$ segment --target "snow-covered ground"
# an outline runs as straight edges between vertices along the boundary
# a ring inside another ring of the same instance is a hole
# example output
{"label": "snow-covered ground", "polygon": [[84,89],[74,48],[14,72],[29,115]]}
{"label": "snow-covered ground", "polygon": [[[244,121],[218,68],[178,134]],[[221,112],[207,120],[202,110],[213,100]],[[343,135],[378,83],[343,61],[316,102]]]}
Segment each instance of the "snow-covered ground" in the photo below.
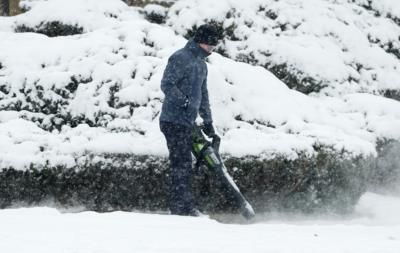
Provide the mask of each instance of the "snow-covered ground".
{"label": "snow-covered ground", "polygon": [[196,218],[165,215],[119,212],[99,214],[94,212],[66,213],[49,208],[9,209],[0,211],[0,249],[2,253],[132,253],[182,252],[217,253],[254,253],[258,252],[285,253],[301,252],[310,253],[399,253],[400,249],[400,198],[367,193],[361,199],[353,215],[349,217],[299,217],[267,214],[259,216],[254,224],[224,224],[208,218]]}

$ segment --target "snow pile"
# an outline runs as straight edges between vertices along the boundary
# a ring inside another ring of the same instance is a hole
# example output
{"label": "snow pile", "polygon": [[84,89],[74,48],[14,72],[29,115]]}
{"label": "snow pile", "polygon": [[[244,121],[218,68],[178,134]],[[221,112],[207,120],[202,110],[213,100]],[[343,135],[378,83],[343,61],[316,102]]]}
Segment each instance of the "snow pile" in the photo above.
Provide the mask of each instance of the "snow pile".
{"label": "snow pile", "polygon": [[181,0],[171,7],[168,14],[167,24],[181,34],[186,35],[195,27],[206,21],[214,21],[224,30],[225,40],[220,46],[220,51],[233,59],[265,67],[291,87],[305,93],[319,92],[331,95],[344,94],[355,92],[365,92],[390,96],[390,92],[400,90],[400,50],[400,26],[394,22],[392,18],[381,16],[380,12],[397,15],[399,8],[396,0],[381,1],[369,1],[327,0],[290,0],[285,1],[263,0],[238,1],[232,0]]}
{"label": "snow pile", "polygon": [[[41,34],[11,32],[5,25],[0,38],[0,167],[27,168],[30,162],[41,165],[55,166],[61,164],[71,167],[88,154],[121,153],[166,156],[167,152],[163,137],[159,130],[158,119],[163,97],[159,85],[167,59],[174,51],[184,46],[187,40],[176,35],[172,29],[147,22],[137,11],[116,0],[106,1],[104,5],[90,0],[80,1],[53,0],[35,2],[30,11],[17,17],[7,18],[17,23],[23,21],[34,26],[43,22],[57,20],[72,25],[77,24],[83,27],[86,33],[80,35],[50,38]],[[234,61],[217,54],[210,56],[208,87],[216,126],[223,139],[222,149],[224,153],[239,157],[249,155],[272,157],[280,154],[293,160],[301,153],[313,156],[321,146],[331,148],[333,152],[347,152],[351,156],[376,154],[375,144],[378,139],[400,139],[400,102],[366,93],[353,93],[347,90],[346,95],[338,97],[308,96],[291,89],[264,68]],[[293,44],[293,48],[277,51],[271,59],[292,55],[297,60],[310,61],[309,69],[332,83],[353,72],[342,60],[355,55],[356,45],[351,46],[350,54],[327,67],[318,61],[324,57],[311,60],[295,48],[299,44]],[[294,30],[278,35],[273,33],[257,34],[260,25],[240,26],[238,36],[250,36],[242,41],[226,41],[227,45],[246,43],[254,39],[262,47],[268,43],[273,43],[277,46],[305,37],[290,36]],[[209,1],[184,1],[177,2],[170,12],[197,3],[196,8],[182,10],[178,16],[170,16],[170,23],[181,29],[191,25],[197,19],[193,12],[199,11],[200,15]],[[207,15],[221,16],[223,8],[232,6],[253,10],[259,8],[260,1],[240,2],[214,1],[211,8],[207,6]],[[382,70],[389,75],[398,61],[385,53],[385,57],[371,60],[372,71]],[[285,13],[282,17],[300,17],[289,12],[298,10],[301,14],[303,9],[295,5],[290,8],[282,8],[295,1],[271,2],[268,6]],[[273,22],[244,11],[270,28]],[[312,35],[305,42],[320,44],[322,38]],[[311,29],[307,22],[314,23],[316,30],[320,24],[311,17],[309,21],[303,23],[305,29]],[[349,15],[346,10],[332,4],[338,14]],[[369,59],[374,51],[366,51],[361,47],[364,59]],[[243,16],[225,20],[243,21],[251,17]],[[363,83],[369,87],[382,88],[368,83],[369,73]],[[383,53],[378,46],[367,49]],[[381,79],[377,80],[378,85],[386,85]],[[326,5],[317,5],[315,10],[319,10]],[[308,4],[304,3],[304,9],[311,8]],[[393,79],[395,88],[399,79]],[[355,42],[352,36],[348,45]],[[292,62],[285,57],[284,62]]]}

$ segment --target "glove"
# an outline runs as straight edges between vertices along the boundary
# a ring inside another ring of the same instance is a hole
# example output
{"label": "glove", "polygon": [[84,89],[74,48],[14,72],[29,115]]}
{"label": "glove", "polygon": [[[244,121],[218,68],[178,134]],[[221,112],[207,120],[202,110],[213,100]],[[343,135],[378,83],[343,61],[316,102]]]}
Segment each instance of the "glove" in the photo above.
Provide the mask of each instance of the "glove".
{"label": "glove", "polygon": [[219,152],[219,148],[221,140],[221,139],[215,132],[215,130],[212,124],[213,123],[205,123],[203,126],[203,132],[210,138],[212,138],[212,144],[211,144],[214,149],[218,152]]}
{"label": "glove", "polygon": [[215,130],[212,123],[205,123],[203,126],[203,131],[209,138],[213,138],[214,136],[215,134],[216,136]]}

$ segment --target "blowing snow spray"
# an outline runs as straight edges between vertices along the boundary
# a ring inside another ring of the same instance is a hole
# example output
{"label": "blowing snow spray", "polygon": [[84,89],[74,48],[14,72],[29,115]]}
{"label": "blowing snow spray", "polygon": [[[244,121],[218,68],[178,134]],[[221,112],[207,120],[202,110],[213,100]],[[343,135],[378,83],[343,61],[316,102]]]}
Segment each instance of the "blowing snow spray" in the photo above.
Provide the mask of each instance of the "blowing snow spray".
{"label": "blowing snow spray", "polygon": [[192,151],[196,158],[197,162],[197,167],[203,164],[214,174],[221,185],[225,194],[234,199],[238,205],[241,213],[246,219],[250,220],[255,216],[255,212],[250,204],[245,198],[240,191],[240,190],[232,178],[229,174],[223,162],[219,153],[220,140],[215,138],[211,142],[206,139],[201,129],[201,127],[196,125],[193,131],[193,138]]}

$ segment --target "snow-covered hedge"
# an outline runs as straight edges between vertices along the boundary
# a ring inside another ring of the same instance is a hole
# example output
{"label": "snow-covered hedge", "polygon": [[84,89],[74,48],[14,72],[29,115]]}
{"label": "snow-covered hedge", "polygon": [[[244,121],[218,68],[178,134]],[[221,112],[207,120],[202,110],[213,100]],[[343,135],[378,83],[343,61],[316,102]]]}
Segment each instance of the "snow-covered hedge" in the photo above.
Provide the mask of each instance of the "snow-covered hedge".
{"label": "snow-covered hedge", "polygon": [[[85,173],[89,173],[88,179],[80,184],[101,195],[102,189],[96,180],[98,175],[115,171],[116,178],[125,173],[132,173],[137,176],[128,177],[139,187],[132,194],[145,194],[149,189],[141,185],[149,179],[149,187],[157,188],[165,174],[167,151],[165,141],[159,129],[158,120],[163,95],[159,86],[168,56],[186,44],[184,37],[176,35],[174,29],[184,34],[202,21],[193,14],[206,8],[203,2],[181,0],[168,10],[167,26],[149,23],[147,14],[163,9],[153,6],[142,9],[128,6],[119,0],[85,1],[50,0],[46,1],[32,1],[29,12],[4,20],[0,28],[0,168],[10,168],[0,174],[3,179],[2,190],[12,195],[12,184],[27,189],[32,182],[39,191],[47,172],[50,176],[47,182],[51,189],[38,196],[60,196],[59,191],[51,187],[68,187],[71,181],[57,181],[57,176],[78,178]],[[239,38],[226,40],[224,54],[236,59],[241,50],[259,51],[257,45],[262,46],[268,44],[293,46],[267,57],[255,55],[258,64],[266,59],[280,59],[288,66],[307,66],[307,71],[302,70],[308,78],[323,78],[328,85],[322,93],[309,96],[292,89],[263,67],[235,61],[216,53],[208,59],[209,72],[208,85],[215,124],[223,139],[221,148],[236,179],[259,206],[271,196],[268,192],[285,192],[285,182],[291,181],[298,193],[289,195],[298,197],[299,202],[306,200],[315,204],[330,202],[331,196],[339,197],[341,192],[349,192],[348,196],[358,196],[364,184],[363,179],[375,166],[353,166],[378,155],[376,144],[380,140],[400,140],[400,102],[370,93],[386,90],[383,75],[377,75],[375,82],[369,83],[371,72],[385,73],[387,78],[396,77],[397,59],[379,47],[372,45],[361,55],[354,45],[347,52],[343,52],[331,67],[322,64],[320,54],[310,48],[310,55],[296,49],[304,38],[305,47],[319,45],[324,54],[335,57],[336,48],[331,35],[324,39],[312,33],[307,38],[305,30],[298,37],[290,29],[273,33],[258,33],[260,27],[257,22],[278,22],[279,18],[265,18],[264,14],[243,11],[239,8],[260,12],[260,1],[255,1],[229,3],[237,11],[224,21],[243,22],[252,16],[256,22],[251,26],[238,26],[231,33]],[[365,73],[362,68],[354,73],[364,73],[357,82],[340,83],[335,75],[350,72],[351,66],[346,63],[361,61],[372,68]],[[83,33],[70,36],[59,32],[59,26],[49,32],[56,37],[43,36],[36,28],[54,22],[67,27],[79,27]],[[299,17],[289,11],[303,10],[293,1],[270,2],[269,8],[278,8],[284,17]],[[357,24],[358,16],[332,3],[332,13],[343,15]],[[228,1],[216,1],[204,16],[217,17]],[[19,24],[32,28],[35,33],[14,33]],[[154,163],[136,163],[141,156],[153,157]],[[374,25],[396,29],[391,20]],[[303,24],[306,29],[321,16],[318,14]],[[339,36],[350,36],[348,43],[354,43],[353,34],[346,29],[343,33]],[[312,173],[302,181],[296,181],[294,175]],[[156,189],[160,201],[153,204],[162,206],[164,195]],[[99,171],[100,164],[107,164],[108,169]],[[393,89],[397,90],[397,80],[392,80]],[[375,52],[382,58],[371,60]],[[130,168],[134,171],[126,172],[117,168]],[[276,183],[276,188],[268,188],[272,181]],[[153,171],[159,165],[160,176]],[[143,197],[141,201],[150,201],[152,197]],[[296,65],[301,60],[310,64]],[[247,30],[249,38],[241,37]],[[105,180],[110,187],[116,184]],[[31,178],[43,174],[38,180]],[[28,181],[18,181],[20,176]],[[315,11],[323,8],[317,5]],[[320,194],[325,198],[315,198]],[[60,170],[67,174],[59,175]]]}
{"label": "snow-covered hedge", "polygon": [[225,0],[218,1],[208,0],[182,0],[171,6],[166,23],[182,35],[190,34],[192,30],[205,21],[212,21],[219,24],[225,35],[225,40],[221,43],[219,51],[232,59],[264,67],[272,72],[290,87],[305,93],[318,92],[331,95],[358,92],[365,92],[398,98],[400,87],[399,69],[400,47],[400,25],[398,11],[398,4],[396,0],[376,1],[359,0],[355,1],[345,0],[290,0],[285,1],[265,0],[251,0],[247,1]]}
{"label": "snow-covered hedge", "polygon": [[144,13],[146,17],[146,19],[153,23],[162,24],[166,22],[167,10],[168,9],[159,5],[153,4],[149,4],[144,7]]}
{"label": "snow-covered hedge", "polygon": [[16,32],[32,32],[41,33],[51,37],[71,35],[79,34],[115,24],[128,17],[122,17],[122,15],[127,14],[128,6],[121,1],[109,0],[72,0],[68,1],[60,0],[41,0],[25,1],[21,1],[21,5],[24,9],[29,11],[16,17],[15,19],[14,28]]}
{"label": "snow-covered hedge", "polygon": [[[0,208],[18,205],[28,205],[49,204],[67,207],[82,207],[86,209],[100,211],[123,210],[130,210],[135,209],[151,211],[164,210],[168,209],[168,188],[167,184],[168,176],[168,166],[166,157],[105,154],[98,160],[88,157],[80,166],[69,168],[62,166],[38,168],[32,167],[28,170],[3,169],[0,175]],[[349,159],[338,153],[325,152],[321,150],[315,157],[301,156],[295,160],[290,160],[284,157],[277,157],[273,159],[260,159],[256,157],[225,157],[227,168],[258,213],[269,210],[287,210],[309,212],[321,211],[338,212],[347,211],[352,208],[366,188],[366,178],[373,168],[373,164],[361,158]],[[212,172],[204,168],[194,171],[194,190],[198,206],[210,213],[223,212],[234,212],[238,210],[235,202],[220,191]]]}

